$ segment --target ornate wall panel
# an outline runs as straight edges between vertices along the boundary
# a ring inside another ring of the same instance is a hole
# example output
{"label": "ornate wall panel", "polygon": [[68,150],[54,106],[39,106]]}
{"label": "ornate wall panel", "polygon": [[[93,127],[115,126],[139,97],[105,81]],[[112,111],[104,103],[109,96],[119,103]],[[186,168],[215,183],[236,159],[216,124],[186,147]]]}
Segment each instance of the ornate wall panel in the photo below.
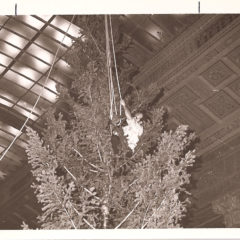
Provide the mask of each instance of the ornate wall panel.
{"label": "ornate wall panel", "polygon": [[[199,20],[152,59],[142,68],[142,73],[135,78],[135,83],[141,86],[147,87],[144,83],[155,82],[157,86],[162,86],[164,89],[164,95],[159,101],[157,105],[165,105],[169,107],[170,111],[170,116],[179,123],[188,124],[191,128],[195,130],[200,138],[200,142],[198,146],[198,154],[201,155],[197,169],[193,176],[196,182],[193,192],[194,202],[200,208],[208,205],[211,201],[228,192],[240,187],[240,111],[240,15],[208,15],[202,16]],[[154,86],[148,95],[154,95]]]}
{"label": "ornate wall panel", "polygon": [[237,79],[230,84],[229,83],[229,87],[231,90],[232,91],[240,97],[240,78]]}
{"label": "ornate wall panel", "polygon": [[221,92],[218,92],[208,99],[203,103],[209,110],[219,118],[221,119],[227,116],[233,112],[239,110],[239,103],[230,96],[225,92],[223,91],[219,91]]}
{"label": "ornate wall panel", "polygon": [[220,84],[233,74],[233,72],[221,61],[219,61],[213,65],[203,73],[202,74],[202,75],[208,82],[214,86],[218,86]]}

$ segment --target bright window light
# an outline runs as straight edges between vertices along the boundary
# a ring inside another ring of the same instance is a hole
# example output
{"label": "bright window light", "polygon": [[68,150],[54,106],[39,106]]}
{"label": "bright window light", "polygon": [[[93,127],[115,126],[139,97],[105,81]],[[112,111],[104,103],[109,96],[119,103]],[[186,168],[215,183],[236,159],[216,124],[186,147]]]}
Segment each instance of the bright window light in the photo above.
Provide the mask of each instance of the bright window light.
{"label": "bright window light", "polygon": [[29,15],[18,15],[20,16],[16,16],[15,19],[19,20],[39,30],[40,29],[41,29],[44,24],[43,22]]}
{"label": "bright window light", "polygon": [[[33,107],[34,106],[30,104],[25,101],[21,100],[16,104],[18,105],[25,108],[26,109],[30,111],[31,111]],[[33,112],[39,115],[43,114],[42,113],[38,107],[37,106],[35,107]]]}
{"label": "bright window light", "polygon": [[37,32],[31,28],[30,28],[18,21],[14,21],[13,18],[11,19],[6,23],[4,27],[21,35],[28,39],[34,38],[33,37]]}
{"label": "bright window light", "polygon": [[41,18],[42,20],[47,21],[53,16],[51,15],[38,15],[37,17]]}
{"label": "bright window light", "polygon": [[31,79],[35,81],[37,81],[42,75],[34,70],[28,67],[27,67],[21,63],[19,62],[13,65],[12,69],[18,72]]}
{"label": "bright window light", "polygon": [[42,34],[35,40],[35,43],[41,46],[46,49],[54,55],[56,54],[58,47],[59,49],[58,52],[57,57],[61,57],[65,52],[66,51],[66,47],[63,45],[59,48],[59,44],[58,42],[57,42],[49,36]]}
{"label": "bright window light", "polygon": [[47,72],[45,71],[49,70],[50,66],[39,60],[33,57],[30,58],[32,58],[32,62],[35,67],[35,69],[42,72]]}
{"label": "bright window light", "polygon": [[69,29],[70,22],[59,16],[56,16],[51,23],[51,25],[53,25],[58,28],[65,32],[66,32],[69,27],[68,34],[76,38],[82,35],[80,33],[80,28],[73,24],[72,23]]}
{"label": "bright window light", "polygon": [[59,71],[55,71],[51,73],[51,77],[53,80],[58,82],[66,86],[68,86],[68,85],[71,81],[68,77],[63,74],[60,74]]}
{"label": "bright window light", "polygon": [[14,106],[14,109],[23,115],[27,118],[28,117],[34,121],[36,121],[38,118],[33,112],[30,117],[30,112],[27,111],[18,106]]}
{"label": "bright window light", "polygon": [[[43,31],[43,32],[49,36],[60,42],[61,42],[67,46],[69,47],[71,46],[73,42],[71,38],[68,37],[62,33],[49,26]],[[63,39],[64,37],[64,41]]]}
{"label": "bright window light", "polygon": [[3,66],[8,66],[9,64],[10,62],[11,64],[12,59],[9,57],[8,57],[0,52],[0,60],[1,64],[5,65]]}
{"label": "bright window light", "polygon": [[37,84],[35,84],[31,90],[35,93],[38,94],[42,93],[41,97],[42,97],[48,100],[48,101],[53,103],[57,101],[57,95],[48,90],[44,88],[44,89],[41,88],[43,87]]}
{"label": "bright window light", "polygon": [[8,107],[12,107],[14,105],[12,103],[6,100],[1,97],[0,98],[0,104],[2,104]]}
{"label": "bright window light", "polygon": [[5,98],[9,99],[10,101],[15,102],[18,100],[15,96],[8,93],[3,89],[0,89],[0,95]]}
{"label": "bright window light", "polygon": [[52,54],[46,50],[40,47],[35,44],[31,44],[31,45],[27,50],[28,53],[35,56],[40,59],[49,64],[50,66],[52,63],[54,58],[53,54]]}
{"label": "bright window light", "polygon": [[27,43],[28,41],[23,38],[22,38],[15,34],[6,30],[7,29],[1,29],[0,34],[0,39],[5,40],[5,41],[10,43],[19,48],[23,48]]}
{"label": "bright window light", "polygon": [[51,89],[50,90],[57,93],[56,86],[56,82],[50,79],[47,80],[47,84],[45,85],[46,77],[46,76],[42,78],[39,82],[40,83],[46,87],[45,88]]}
{"label": "bright window light", "polygon": [[11,134],[15,136],[19,133],[19,130],[9,125],[4,123],[1,121],[0,122],[0,128],[5,131],[6,131]]}
{"label": "bright window light", "polygon": [[2,52],[12,57],[13,58],[14,58],[19,54],[20,50],[12,46],[11,45],[4,42],[0,40],[0,48]]}
{"label": "bright window light", "polygon": [[62,71],[67,74],[71,73],[72,71],[71,67],[63,60],[61,59],[55,64],[55,68],[56,67],[61,71]]}
{"label": "bright window light", "polygon": [[17,73],[10,70],[3,76],[9,80],[27,89],[29,89],[34,83],[35,82],[31,81],[28,79],[22,76]]}
{"label": "bright window light", "polygon": [[[25,134],[21,134],[15,142],[15,144],[16,144],[21,147],[24,148],[26,147],[27,143],[27,142],[23,136],[25,136]],[[9,141],[12,141],[14,138],[11,134],[6,132],[2,130],[1,129],[1,125],[0,128],[0,136],[5,139]]]}
{"label": "bright window light", "polygon": [[34,57],[33,57],[28,54],[24,53],[19,60],[20,62],[24,63],[30,67],[35,69],[40,72],[46,72],[50,67],[50,66]]}

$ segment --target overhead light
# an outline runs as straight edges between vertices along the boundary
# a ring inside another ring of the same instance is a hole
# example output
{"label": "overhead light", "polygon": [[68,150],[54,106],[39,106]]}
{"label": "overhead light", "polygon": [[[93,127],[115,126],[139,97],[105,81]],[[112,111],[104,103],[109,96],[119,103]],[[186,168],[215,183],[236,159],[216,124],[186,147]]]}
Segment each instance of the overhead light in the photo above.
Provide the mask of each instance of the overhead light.
{"label": "overhead light", "polygon": [[51,15],[39,15],[36,17],[38,17],[45,21],[49,21],[49,19],[53,16]]}
{"label": "overhead light", "polygon": [[9,125],[4,123],[1,121],[0,122],[0,128],[5,131],[6,131],[14,136],[17,136],[15,135],[19,134],[19,130]]}
{"label": "overhead light", "polygon": [[56,82],[50,79],[48,79],[46,85],[45,85],[46,77],[44,79],[43,77],[40,81],[40,82],[43,86],[44,84],[45,86],[45,88],[49,89],[54,92],[57,93],[58,93],[56,89]]}
{"label": "overhead light", "polygon": [[[8,141],[12,141],[13,140],[13,136],[9,133],[8,133],[5,131],[1,130],[1,126],[0,128],[0,136],[8,140]],[[21,134],[15,142],[17,145],[23,148],[25,148],[25,147],[27,144],[22,137],[24,134]]]}
{"label": "overhead light", "polygon": [[5,78],[6,78],[11,81],[27,89],[31,88],[34,83],[35,82],[31,81],[28,79],[13,71],[10,70],[9,69],[5,75],[4,74]]}
{"label": "overhead light", "polygon": [[56,67],[60,70],[68,74],[69,73],[73,72],[72,71],[71,67],[67,64],[67,62],[61,59],[55,64],[55,68]]}
{"label": "overhead light", "polygon": [[2,104],[8,107],[12,107],[14,105],[12,103],[8,101],[1,97],[0,98],[0,104]]}
{"label": "overhead light", "polygon": [[27,77],[35,81],[36,81],[43,75],[34,70],[28,67],[27,67],[23,64],[19,62],[18,62],[16,63],[12,66],[12,70],[13,69],[18,72]]}
{"label": "overhead light", "polygon": [[11,32],[6,30],[7,29],[1,29],[0,34],[0,39],[5,40],[5,41],[10,43],[19,48],[23,48],[27,43],[28,41],[21,37]]}
{"label": "overhead light", "polygon": [[0,52],[0,57],[1,61],[0,59],[1,64],[5,65],[3,66],[8,66],[12,61],[13,60],[9,57],[8,57]]}
{"label": "overhead light", "polygon": [[17,100],[16,96],[15,96],[11,94],[10,94],[2,89],[0,89],[0,95],[5,98],[8,99],[13,102],[16,102]]}
{"label": "overhead light", "polygon": [[[80,28],[73,24],[71,24],[70,28],[69,27],[70,22],[59,16],[57,16],[52,20],[51,24],[65,32],[67,31],[68,30],[68,33],[70,35],[74,37],[75,38],[79,37],[81,36],[80,29]],[[69,30],[67,29],[69,28],[70,29]]]}
{"label": "overhead light", "polygon": [[34,113],[30,114],[30,112],[25,110],[20,107],[16,105],[16,106],[13,107],[14,109],[23,115],[27,118],[28,117],[34,121],[36,121],[38,118]]}
{"label": "overhead light", "polygon": [[36,69],[38,71],[42,72],[46,72],[50,67],[50,66],[38,59],[26,53],[24,53],[19,60],[22,63],[24,63],[30,67]]}
{"label": "overhead light", "polygon": [[[33,105],[30,104],[23,100],[19,100],[21,101],[18,101],[17,105],[18,105],[30,111],[33,109]],[[42,113],[38,107],[35,107],[33,111],[35,113],[39,115],[43,114]]]}
{"label": "overhead light", "polygon": [[11,18],[4,26],[4,28],[9,29],[12,31],[13,31],[24,37],[24,38],[31,39],[36,35],[37,31],[32,29],[33,28],[28,27],[24,24],[20,22],[13,18]]}
{"label": "overhead light", "polygon": [[43,32],[56,40],[64,44],[69,47],[72,45],[73,41],[73,40],[64,34],[60,32],[49,26],[43,31]]}
{"label": "overhead light", "polygon": [[35,84],[32,88],[31,91],[35,92],[36,94],[40,94],[41,92],[41,97],[42,97],[46,99],[50,102],[55,103],[57,100],[57,95],[53,93],[45,88],[43,90],[42,86],[38,85],[39,84]]}
{"label": "overhead light", "polygon": [[54,58],[53,54],[52,54],[46,50],[42,48],[35,44],[31,44],[31,45],[27,50],[28,53],[35,56],[36,57],[42,60],[50,65],[52,64]]}
{"label": "overhead light", "polygon": [[37,19],[36,18],[29,15],[18,15],[20,16],[16,16],[15,19],[19,20],[24,22],[32,27],[36,28],[38,30],[42,28],[44,24],[43,22]]}
{"label": "overhead light", "polygon": [[0,40],[0,48],[2,52],[12,57],[13,58],[14,58],[19,54],[20,50],[7,43]]}

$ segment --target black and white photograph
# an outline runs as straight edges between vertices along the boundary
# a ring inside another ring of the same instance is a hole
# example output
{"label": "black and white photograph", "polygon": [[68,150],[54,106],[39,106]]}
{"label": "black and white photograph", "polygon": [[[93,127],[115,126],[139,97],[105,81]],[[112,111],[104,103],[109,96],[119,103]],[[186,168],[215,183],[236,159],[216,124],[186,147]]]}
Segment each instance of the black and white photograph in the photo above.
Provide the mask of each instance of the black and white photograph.
{"label": "black and white photograph", "polygon": [[131,229],[136,230],[159,229],[223,229],[240,227],[240,14],[226,13],[200,13],[200,0],[196,6],[199,13],[171,13],[73,14],[18,14],[17,3],[11,14],[0,14],[0,230],[104,230]]}

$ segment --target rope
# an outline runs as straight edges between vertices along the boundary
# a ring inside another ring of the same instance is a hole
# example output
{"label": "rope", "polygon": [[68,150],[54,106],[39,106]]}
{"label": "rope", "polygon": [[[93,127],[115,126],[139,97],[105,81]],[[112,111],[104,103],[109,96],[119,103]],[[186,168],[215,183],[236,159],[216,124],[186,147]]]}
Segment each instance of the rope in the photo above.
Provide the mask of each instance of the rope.
{"label": "rope", "polygon": [[111,65],[111,56],[109,35],[108,22],[107,16],[105,14],[105,21],[106,43],[106,47],[107,63],[107,67],[109,83],[109,87],[110,101],[110,118],[112,121],[113,115],[113,106],[115,111],[116,116],[118,114],[116,104],[116,100],[114,88],[113,82],[113,78]]}
{"label": "rope", "polygon": [[109,67],[110,65],[109,60],[110,62],[109,57],[109,35],[108,30],[107,17],[105,14],[105,27],[106,43],[106,52],[107,62],[107,66],[106,66],[107,68],[109,84],[109,90],[110,106],[110,119],[112,120],[113,116],[112,105],[113,107],[112,96],[112,87],[110,79],[110,67]]}
{"label": "rope", "polygon": [[75,15],[74,15],[71,20],[67,29],[59,46],[58,47],[51,65],[44,83],[36,101],[27,118],[23,124],[21,128],[14,138],[13,140],[8,147],[4,152],[1,157],[0,160],[1,161],[7,153],[11,147],[15,142],[18,137],[19,137],[30,118],[33,112],[41,97],[45,88],[44,86],[46,85],[52,70],[59,51],[61,47],[66,36],[66,34],[69,30],[75,17]]}
{"label": "rope", "polygon": [[[111,15],[109,16],[110,22],[109,20],[110,24],[111,35],[112,49],[114,62],[115,68],[116,79],[117,83],[118,89],[120,100],[122,100],[120,85],[118,75],[118,73],[116,61],[115,50],[113,37],[112,24]],[[120,105],[120,117],[121,115],[121,103]]]}
{"label": "rope", "polygon": [[[120,100],[122,100],[121,90],[120,87],[117,68],[115,51],[114,44],[112,27],[111,16],[109,16],[109,23],[108,22],[108,17],[106,14],[105,17],[105,22],[106,42],[106,46],[107,64],[108,74],[109,84],[110,104],[110,118],[112,121],[113,113],[113,105],[116,115],[118,114],[116,104],[116,100],[113,82],[113,78],[111,64],[111,55],[110,42],[112,46],[112,51],[114,63],[116,79],[118,90]],[[119,113],[121,117],[121,104],[118,105],[120,105],[119,109]],[[110,24],[110,40],[109,37],[109,26]]]}

